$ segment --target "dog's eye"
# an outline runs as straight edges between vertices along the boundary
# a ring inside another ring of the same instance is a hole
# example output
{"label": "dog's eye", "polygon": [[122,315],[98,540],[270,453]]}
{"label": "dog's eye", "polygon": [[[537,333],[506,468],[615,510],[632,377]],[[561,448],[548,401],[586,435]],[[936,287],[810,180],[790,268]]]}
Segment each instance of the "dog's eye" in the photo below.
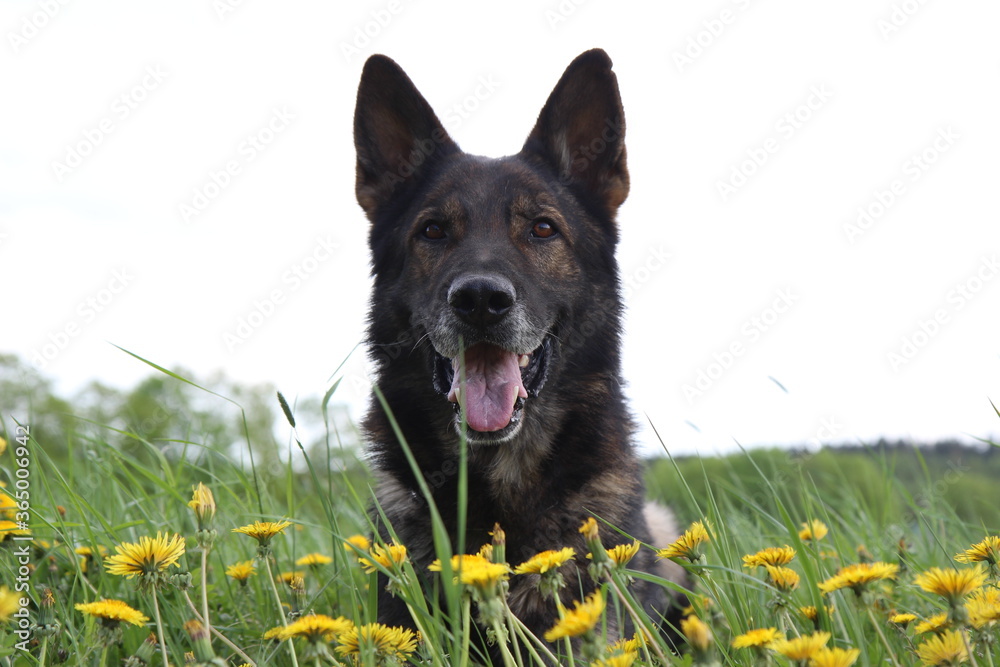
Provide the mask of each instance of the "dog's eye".
{"label": "dog's eye", "polygon": [[540,218],[535,220],[531,232],[532,237],[544,239],[550,238],[558,234],[558,231],[552,221],[546,218]]}
{"label": "dog's eye", "polygon": [[422,231],[423,237],[432,240],[440,240],[446,238],[446,234],[442,225],[436,222],[428,222]]}

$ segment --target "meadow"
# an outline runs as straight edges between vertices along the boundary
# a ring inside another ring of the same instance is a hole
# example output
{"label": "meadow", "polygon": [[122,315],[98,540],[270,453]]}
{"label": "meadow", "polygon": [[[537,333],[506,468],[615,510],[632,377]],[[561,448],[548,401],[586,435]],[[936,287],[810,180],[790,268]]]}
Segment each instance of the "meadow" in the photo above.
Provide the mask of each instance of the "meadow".
{"label": "meadow", "polygon": [[[584,665],[995,665],[1000,657],[999,523],[996,477],[998,443],[925,451],[885,444],[842,451],[748,451],[717,459],[659,457],[648,465],[648,491],[675,506],[688,531],[675,542],[605,550],[592,523],[580,526],[591,550],[589,573],[600,582],[600,594],[568,605],[561,621],[541,638],[528,634],[506,607],[506,580],[527,575],[552,588],[574,584],[559,577],[559,565],[572,556],[557,546],[526,563],[506,562],[501,525],[489,545],[466,545],[465,554],[452,554],[443,527],[434,526],[440,560],[435,572],[416,572],[401,545],[369,543],[370,480],[353,427],[335,411],[336,384],[320,404],[294,406],[272,394],[231,392],[155,366],[156,374],[140,390],[123,397],[98,386],[85,398],[57,399],[43,379],[34,378],[25,410],[4,424],[0,469],[0,665],[334,665],[467,665],[488,662],[471,637],[485,630],[506,667],[560,663]],[[633,573],[627,563],[637,549],[651,549],[682,564],[692,577],[691,606],[678,631],[682,639],[676,651],[655,632],[628,592]],[[378,573],[410,607],[420,632],[377,625]],[[626,638],[606,637],[606,620],[613,615],[632,619],[639,630]],[[280,447],[271,435],[278,430],[288,434]]]}

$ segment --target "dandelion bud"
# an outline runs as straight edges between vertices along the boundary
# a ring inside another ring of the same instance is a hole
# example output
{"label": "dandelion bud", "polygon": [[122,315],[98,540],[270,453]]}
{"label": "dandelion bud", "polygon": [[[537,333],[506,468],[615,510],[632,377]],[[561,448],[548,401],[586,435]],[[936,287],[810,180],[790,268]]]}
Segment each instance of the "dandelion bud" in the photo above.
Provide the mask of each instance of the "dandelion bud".
{"label": "dandelion bud", "polygon": [[207,486],[200,482],[193,489],[193,499],[187,504],[195,513],[198,524],[199,531],[209,530],[216,511],[216,506],[213,493]]}

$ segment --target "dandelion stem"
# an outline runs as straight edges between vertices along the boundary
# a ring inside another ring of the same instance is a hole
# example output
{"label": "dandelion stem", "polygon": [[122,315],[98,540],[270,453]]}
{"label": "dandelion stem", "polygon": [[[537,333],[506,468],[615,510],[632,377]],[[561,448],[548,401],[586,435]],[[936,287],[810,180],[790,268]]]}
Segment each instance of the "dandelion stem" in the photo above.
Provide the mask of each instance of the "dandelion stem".
{"label": "dandelion stem", "polygon": [[207,586],[207,571],[208,547],[203,547],[201,557],[201,588],[203,616],[202,621],[204,626],[210,631],[211,627],[209,616],[209,612]]}
{"label": "dandelion stem", "polygon": [[890,659],[894,667],[901,667],[896,659],[895,655],[879,625],[870,606],[865,606],[869,617],[875,630],[887,652]]}
{"label": "dandelion stem", "polygon": [[961,634],[972,667],[978,667],[972,648],[969,642],[968,635],[963,631]]}
{"label": "dandelion stem", "polygon": [[[649,631],[639,614],[633,607],[630,601],[618,584],[613,576],[609,576],[608,580],[616,594],[632,618],[638,628],[642,628],[645,634]],[[653,649],[663,664],[671,664],[663,653],[657,641],[650,642]]]}
{"label": "dandelion stem", "polygon": [[460,667],[467,667],[469,658],[470,627],[471,623],[471,598],[467,595],[463,595],[462,612],[463,616],[462,623],[462,643]]}
{"label": "dandelion stem", "polygon": [[[214,627],[211,627],[210,630],[212,634],[226,645],[237,654],[241,657],[241,659],[252,667],[257,667],[257,664],[243,651]],[[199,612],[194,603],[186,591],[182,591],[185,599],[190,609],[197,620],[203,621]]]}
{"label": "dandelion stem", "polygon": [[544,661],[531,644],[533,642],[540,648],[547,658],[555,664],[559,663],[558,658],[545,646],[543,642],[536,637],[512,612],[504,599],[505,613],[509,622],[513,628],[523,639],[526,647],[536,661],[540,664],[544,664]]}
{"label": "dandelion stem", "polygon": [[[267,570],[268,578],[276,601],[278,614],[283,627],[287,628],[288,624],[277,588],[270,563],[270,558],[263,558]],[[287,643],[293,666],[298,667],[297,657],[293,641],[288,641]]]}
{"label": "dandelion stem", "polygon": [[152,592],[154,612],[158,634],[157,636],[161,651],[164,666],[170,665],[168,658],[167,649],[164,636],[162,620],[158,602],[157,588],[156,590],[155,584],[152,588]]}
{"label": "dandelion stem", "polygon": [[515,663],[509,649],[508,643],[505,638],[502,625],[498,621],[494,620],[491,623],[491,627],[496,637],[496,642],[500,647],[505,667],[515,667]]}

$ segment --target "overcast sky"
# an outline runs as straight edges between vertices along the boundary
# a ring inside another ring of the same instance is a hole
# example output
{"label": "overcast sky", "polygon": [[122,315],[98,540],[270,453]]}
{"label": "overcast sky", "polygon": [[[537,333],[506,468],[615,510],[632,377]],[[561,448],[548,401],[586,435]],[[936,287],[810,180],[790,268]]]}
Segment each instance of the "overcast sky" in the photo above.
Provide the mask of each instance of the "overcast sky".
{"label": "overcast sky", "polygon": [[652,423],[672,451],[713,453],[742,444],[873,441],[879,438],[994,437],[1000,435],[1000,421],[988,402],[1000,403],[1000,227],[997,208],[1000,137],[1000,5],[993,1],[850,0],[828,4],[787,0],[639,3],[606,0],[484,3],[396,0],[350,3],[201,0],[163,3],[5,0],[0,7],[0,295],[6,315],[0,349],[31,360],[67,394],[94,378],[126,388],[149,371],[113,343],[164,366],[183,366],[202,377],[218,369],[240,382],[272,382],[289,397],[322,395],[334,370],[348,357],[338,398],[360,412],[367,391],[362,339],[368,286],[365,219],[354,198],[352,119],[358,78],[365,56],[383,52],[401,63],[466,152],[495,156],[517,152],[554,83],[574,56],[593,46],[604,47],[615,63],[626,113],[631,195],[620,211],[622,265],[627,303],[625,373],[634,412]]}

